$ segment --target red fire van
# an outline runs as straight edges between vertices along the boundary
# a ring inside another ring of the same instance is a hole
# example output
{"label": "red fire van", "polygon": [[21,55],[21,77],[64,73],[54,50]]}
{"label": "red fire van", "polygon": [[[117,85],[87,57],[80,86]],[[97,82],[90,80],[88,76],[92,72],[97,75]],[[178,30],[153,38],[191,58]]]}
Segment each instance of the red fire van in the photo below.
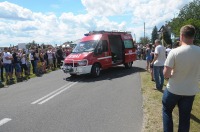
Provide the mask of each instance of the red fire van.
{"label": "red fire van", "polygon": [[106,31],[93,31],[88,33],[87,33],[76,46],[73,50],[71,54],[66,57],[61,68],[65,73],[69,73],[71,75],[91,74],[95,77],[97,77],[100,75],[100,71],[116,65],[124,64],[125,68],[131,68],[133,63],[136,59],[136,51],[131,33],[131,32]]}

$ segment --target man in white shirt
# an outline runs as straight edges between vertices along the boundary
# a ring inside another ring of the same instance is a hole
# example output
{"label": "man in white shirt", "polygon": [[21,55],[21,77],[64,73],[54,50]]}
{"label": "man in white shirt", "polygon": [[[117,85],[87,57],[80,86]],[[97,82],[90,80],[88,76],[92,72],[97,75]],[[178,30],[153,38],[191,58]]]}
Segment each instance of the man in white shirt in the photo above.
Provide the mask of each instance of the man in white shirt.
{"label": "man in white shirt", "polygon": [[155,41],[155,45],[156,47],[154,53],[154,58],[152,62],[150,63],[153,64],[154,80],[155,78],[156,88],[158,90],[162,90],[164,82],[164,74],[163,76],[164,63],[166,59],[166,51],[165,47],[161,45],[160,40],[156,39]]}
{"label": "man in white shirt", "polygon": [[168,45],[166,51],[166,56],[168,56],[168,55],[171,50],[170,45]]}
{"label": "man in white shirt", "polygon": [[8,77],[8,75],[11,82],[12,77],[12,60],[13,58],[11,53],[9,51],[8,53],[8,48],[4,48],[3,57],[3,64],[5,69],[6,75],[6,80],[8,84],[9,82]]}
{"label": "man in white shirt", "polygon": [[47,55],[48,57],[48,68],[52,70],[53,68],[53,54],[52,47],[48,47]]}
{"label": "man in white shirt", "polygon": [[190,115],[195,95],[199,90],[198,85],[199,87],[200,63],[199,59],[200,53],[200,47],[193,45],[193,41],[195,36],[195,30],[194,26],[190,25],[186,25],[181,28],[180,33],[180,42],[181,46],[177,48],[171,50],[166,60],[164,70],[164,74],[165,78],[169,78],[168,82],[167,87],[164,92],[162,101],[163,105],[163,123],[164,127],[163,127],[165,132],[171,132],[173,131],[173,127],[172,112],[175,106],[178,105],[179,113],[179,124],[178,131],[183,132],[181,131],[188,132],[189,132],[190,124]]}

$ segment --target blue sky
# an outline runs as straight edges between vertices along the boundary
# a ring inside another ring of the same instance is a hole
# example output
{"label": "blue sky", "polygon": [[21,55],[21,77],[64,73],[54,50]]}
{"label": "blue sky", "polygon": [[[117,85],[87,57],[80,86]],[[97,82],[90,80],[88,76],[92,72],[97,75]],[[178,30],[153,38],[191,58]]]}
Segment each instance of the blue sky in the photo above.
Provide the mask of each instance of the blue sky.
{"label": "blue sky", "polygon": [[[42,12],[44,13],[49,12],[53,12],[57,14],[57,15],[61,15],[64,12],[72,12],[76,14],[81,13],[86,13],[85,9],[84,11],[84,6],[82,5],[80,0],[7,0],[7,1],[25,8],[27,8],[34,12]],[[3,2],[2,0],[0,1]]]}
{"label": "blue sky", "polygon": [[[29,9],[34,12],[40,12],[44,13],[53,12],[58,16],[62,14],[64,12],[73,12],[75,15],[80,14],[86,14],[87,12],[84,6],[82,5],[81,0],[47,0],[20,0],[10,0],[8,1],[18,5]],[[114,16],[109,16],[110,21],[111,20],[120,22],[125,20],[127,21],[131,21],[131,16],[126,14],[126,15],[122,14],[124,15]]]}
{"label": "blue sky", "polygon": [[0,0],[0,47],[3,46],[16,45],[19,43],[26,43],[31,42],[34,40],[39,44],[43,43],[48,44],[61,44],[67,41],[73,41],[82,38],[85,33],[92,30],[117,30],[130,31],[136,36],[136,40],[143,36],[144,32],[144,21],[146,24],[146,36],[151,37],[151,33],[154,26],[160,27],[162,25],[167,21],[171,20],[179,11],[184,5],[192,1],[193,0],[167,0],[169,1],[161,0],[93,0],[10,0],[4,1]]}

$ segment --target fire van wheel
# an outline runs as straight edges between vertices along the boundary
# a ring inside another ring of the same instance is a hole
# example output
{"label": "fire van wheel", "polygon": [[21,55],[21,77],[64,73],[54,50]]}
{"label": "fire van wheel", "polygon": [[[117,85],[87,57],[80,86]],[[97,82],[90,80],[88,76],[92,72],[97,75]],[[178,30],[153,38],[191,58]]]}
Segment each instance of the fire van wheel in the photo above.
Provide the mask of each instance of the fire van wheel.
{"label": "fire van wheel", "polygon": [[125,68],[130,69],[132,66],[133,62],[129,62],[124,64],[125,66]]}
{"label": "fire van wheel", "polygon": [[100,65],[98,64],[94,64],[92,67],[91,71],[91,75],[94,77],[99,77],[100,75]]}
{"label": "fire van wheel", "polygon": [[76,74],[70,74],[71,77],[76,77],[78,75]]}

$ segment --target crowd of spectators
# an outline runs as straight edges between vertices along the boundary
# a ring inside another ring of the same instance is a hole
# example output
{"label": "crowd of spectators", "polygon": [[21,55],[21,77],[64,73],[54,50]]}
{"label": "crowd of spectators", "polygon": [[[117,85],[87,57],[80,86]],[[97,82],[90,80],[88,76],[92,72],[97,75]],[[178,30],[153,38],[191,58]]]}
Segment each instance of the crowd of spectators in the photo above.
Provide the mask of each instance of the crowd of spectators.
{"label": "crowd of spectators", "polygon": [[19,82],[29,78],[30,74],[36,74],[34,75],[39,76],[45,73],[49,70],[54,70],[62,65],[62,61],[65,57],[71,53],[72,49],[73,48],[67,47],[60,47],[62,46],[56,47],[50,46],[46,48],[42,48],[39,46],[34,46],[29,49],[18,49],[15,47],[6,47],[2,50],[0,52],[0,72],[1,76],[0,83],[0,87],[4,86],[2,82],[4,82],[7,84],[11,84],[15,82],[15,81]]}

